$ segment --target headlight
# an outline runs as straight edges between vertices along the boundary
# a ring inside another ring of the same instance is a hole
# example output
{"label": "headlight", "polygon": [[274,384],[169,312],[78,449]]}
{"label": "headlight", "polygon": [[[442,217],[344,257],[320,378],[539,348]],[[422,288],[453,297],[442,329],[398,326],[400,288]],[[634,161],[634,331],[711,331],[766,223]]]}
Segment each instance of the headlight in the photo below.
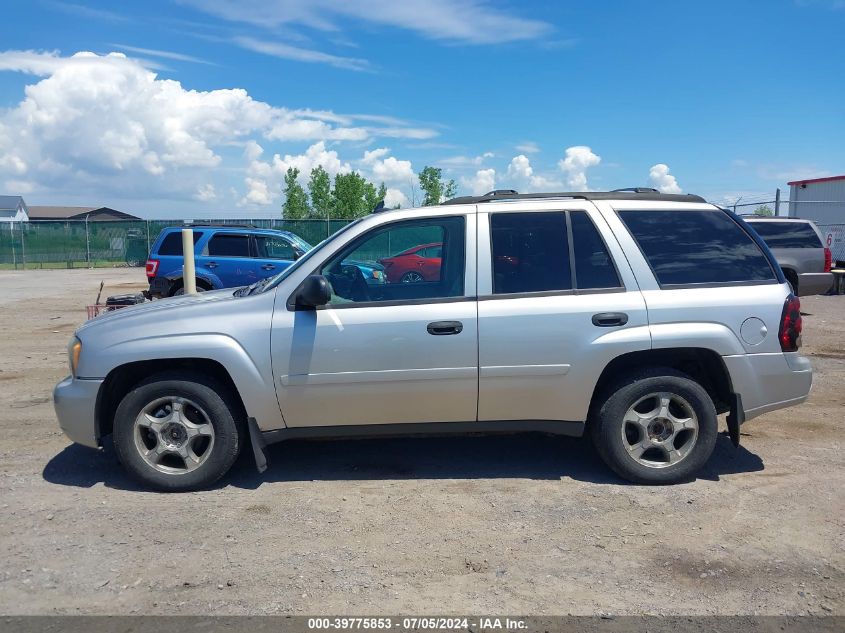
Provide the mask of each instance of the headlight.
{"label": "headlight", "polygon": [[82,346],[81,342],[75,335],[68,344],[68,358],[70,370],[73,376],[76,377],[77,369]]}

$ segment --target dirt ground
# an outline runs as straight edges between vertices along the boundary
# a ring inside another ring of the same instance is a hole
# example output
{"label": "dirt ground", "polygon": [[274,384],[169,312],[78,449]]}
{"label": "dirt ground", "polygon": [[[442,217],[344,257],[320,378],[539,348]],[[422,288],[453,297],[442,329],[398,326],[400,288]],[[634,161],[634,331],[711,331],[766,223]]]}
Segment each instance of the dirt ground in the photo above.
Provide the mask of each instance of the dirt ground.
{"label": "dirt ground", "polygon": [[666,488],[629,485],[610,474],[585,440],[541,436],[312,442],[291,442],[270,447],[271,468],[260,476],[246,455],[214,491],[167,495],[142,491],[125,476],[110,453],[71,445],[58,428],[51,403],[52,386],[67,374],[66,343],[104,279],[106,296],[144,287],[142,269],[0,272],[0,614],[448,614],[461,613],[566,614],[845,614],[845,455],[845,296],[804,298],[804,350],[816,371],[811,399],[801,407],[769,413],[746,424],[738,452],[723,434],[704,474],[694,482]]}

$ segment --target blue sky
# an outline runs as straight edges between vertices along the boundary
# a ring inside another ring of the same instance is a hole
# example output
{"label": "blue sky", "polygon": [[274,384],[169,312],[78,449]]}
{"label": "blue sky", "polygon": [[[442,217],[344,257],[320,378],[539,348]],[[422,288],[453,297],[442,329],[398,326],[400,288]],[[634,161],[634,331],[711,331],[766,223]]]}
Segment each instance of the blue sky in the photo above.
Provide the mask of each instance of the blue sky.
{"label": "blue sky", "polygon": [[30,204],[106,205],[151,217],[278,216],[281,203],[281,178],[288,165],[307,171],[318,162],[334,172],[354,169],[389,186],[391,200],[407,206],[418,199],[412,176],[425,165],[441,166],[466,194],[494,187],[527,190],[648,186],[698,193],[717,201],[762,199],[792,179],[845,173],[845,0],[671,2],[562,0],[558,2],[342,0],[159,0],[133,3],[48,0],[6,0],[1,11],[5,25],[0,60],[0,194],[23,194]]}

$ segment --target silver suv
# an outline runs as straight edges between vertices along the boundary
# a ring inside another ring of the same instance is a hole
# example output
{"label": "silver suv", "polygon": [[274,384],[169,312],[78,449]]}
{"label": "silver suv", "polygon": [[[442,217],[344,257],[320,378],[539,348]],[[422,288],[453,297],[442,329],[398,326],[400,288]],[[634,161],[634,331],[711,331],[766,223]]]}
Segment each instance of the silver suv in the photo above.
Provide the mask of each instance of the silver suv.
{"label": "silver suv", "polygon": [[[332,438],[403,434],[531,431],[576,436],[589,432],[602,458],[618,475],[638,483],[673,483],[690,478],[706,464],[717,438],[717,414],[724,413],[734,443],[744,420],[805,401],[811,386],[811,363],[799,354],[801,323],[799,305],[767,247],[741,219],[694,196],[635,191],[519,195],[511,191],[454,199],[439,207],[376,212],[343,228],[278,275],[248,287],[171,298],[111,312],[81,326],[69,344],[71,374],[53,393],[60,426],[73,441],[95,448],[110,433],[123,466],[146,485],[167,491],[206,488],[227,472],[244,447],[254,454],[259,470],[266,468],[265,444],[292,438]],[[383,262],[386,283],[370,285],[349,261]]]}
{"label": "silver suv", "polygon": [[755,216],[743,217],[764,240],[772,251],[794,293],[801,296],[820,294],[829,290],[833,283],[831,250],[824,246],[822,234],[813,222],[807,219]]}

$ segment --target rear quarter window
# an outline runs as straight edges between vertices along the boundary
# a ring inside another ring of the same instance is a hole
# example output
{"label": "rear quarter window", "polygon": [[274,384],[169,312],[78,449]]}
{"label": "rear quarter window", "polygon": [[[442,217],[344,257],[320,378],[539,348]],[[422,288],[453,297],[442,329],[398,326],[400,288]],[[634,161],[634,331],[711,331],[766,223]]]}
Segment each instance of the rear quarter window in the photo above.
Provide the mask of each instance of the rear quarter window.
{"label": "rear quarter window", "polygon": [[[179,256],[183,255],[182,244],[182,238],[181,231],[174,231],[167,234],[162,241],[157,251],[157,255],[174,255]],[[202,236],[202,232],[193,231],[193,242],[195,246]]]}
{"label": "rear quarter window", "polygon": [[776,277],[768,260],[749,234],[725,212],[717,210],[652,211],[647,210],[621,210],[619,215],[637,242],[661,286],[672,286],[694,284],[715,284],[774,281]]}
{"label": "rear quarter window", "polygon": [[811,225],[806,223],[800,222],[757,221],[748,223],[764,240],[770,248],[824,248],[821,240]]}

